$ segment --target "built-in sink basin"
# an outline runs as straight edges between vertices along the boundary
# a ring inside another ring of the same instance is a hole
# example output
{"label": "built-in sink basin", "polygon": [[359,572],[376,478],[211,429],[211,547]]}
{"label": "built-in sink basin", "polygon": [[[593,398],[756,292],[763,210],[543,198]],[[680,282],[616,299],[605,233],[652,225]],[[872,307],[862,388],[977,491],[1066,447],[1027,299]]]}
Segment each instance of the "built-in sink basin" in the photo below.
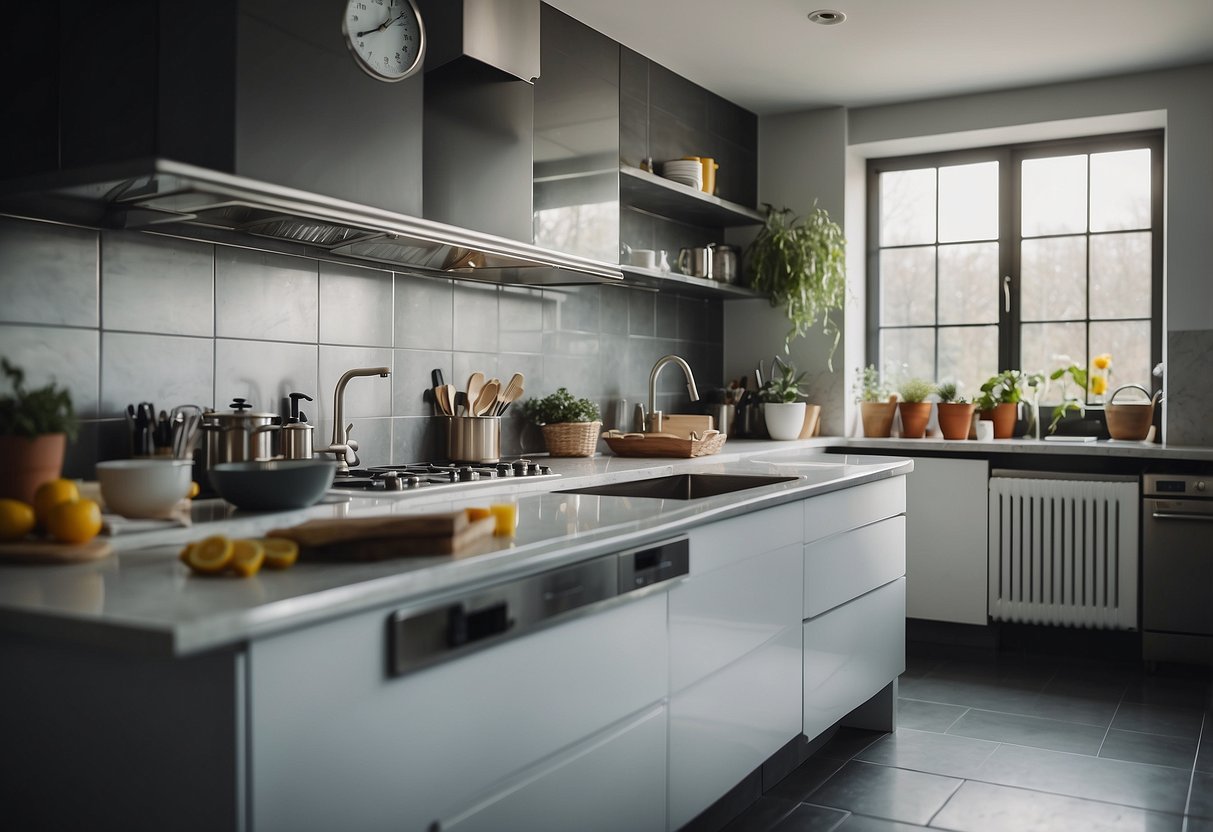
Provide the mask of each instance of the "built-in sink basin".
{"label": "built-in sink basin", "polygon": [[780,483],[794,481],[798,477],[755,475],[703,474],[684,474],[565,490],[556,493],[565,493],[607,496],[640,497],[662,499],[690,500],[720,495]]}

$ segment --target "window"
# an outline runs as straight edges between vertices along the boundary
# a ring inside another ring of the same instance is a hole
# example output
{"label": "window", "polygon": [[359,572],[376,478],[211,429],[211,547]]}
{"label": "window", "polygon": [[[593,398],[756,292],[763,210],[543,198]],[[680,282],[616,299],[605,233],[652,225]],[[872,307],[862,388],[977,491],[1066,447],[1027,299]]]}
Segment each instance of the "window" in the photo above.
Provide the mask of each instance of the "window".
{"label": "window", "polygon": [[[1131,383],[1151,389],[1151,369],[1161,358],[1161,212],[1162,134],[1147,133],[869,161],[869,271],[868,354],[876,366],[936,380],[955,379],[966,396],[975,396],[984,380],[1004,368],[1050,372],[1068,359],[1088,369],[1094,355],[1112,354],[1113,387]],[[1044,404],[1060,402],[1061,390],[1055,387]]]}

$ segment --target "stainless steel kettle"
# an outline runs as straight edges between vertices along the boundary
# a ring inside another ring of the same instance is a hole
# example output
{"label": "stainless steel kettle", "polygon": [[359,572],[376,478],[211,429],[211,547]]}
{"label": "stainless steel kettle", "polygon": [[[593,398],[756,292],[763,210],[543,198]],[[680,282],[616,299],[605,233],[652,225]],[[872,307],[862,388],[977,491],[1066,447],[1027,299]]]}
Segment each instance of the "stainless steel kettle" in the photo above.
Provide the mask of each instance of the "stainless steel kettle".
{"label": "stainless steel kettle", "polygon": [[230,406],[230,411],[205,411],[200,428],[204,438],[204,465],[208,470],[218,463],[250,460],[269,459],[273,457],[272,434],[259,429],[272,425],[279,418],[277,414],[251,411],[251,406],[244,398],[234,398]]}
{"label": "stainless steel kettle", "polygon": [[713,271],[713,251],[715,243],[704,246],[680,249],[677,264],[679,270],[682,274],[697,277],[711,278]]}

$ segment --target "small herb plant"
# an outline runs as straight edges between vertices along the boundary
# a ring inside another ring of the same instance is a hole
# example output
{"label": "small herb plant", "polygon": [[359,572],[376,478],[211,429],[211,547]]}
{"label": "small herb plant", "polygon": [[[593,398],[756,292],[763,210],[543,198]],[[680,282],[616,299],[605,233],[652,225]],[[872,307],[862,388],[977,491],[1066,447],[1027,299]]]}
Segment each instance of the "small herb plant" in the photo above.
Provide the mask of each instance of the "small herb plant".
{"label": "small herb plant", "polygon": [[32,437],[48,434],[63,433],[73,441],[77,436],[78,424],[69,392],[52,384],[32,390],[26,390],[24,386],[25,371],[0,357],[0,368],[11,383],[13,394],[0,395],[0,435],[10,435]]}
{"label": "small herb plant", "polygon": [[591,422],[599,420],[599,410],[597,404],[586,398],[574,398],[565,387],[561,387],[555,392],[543,398],[529,399],[523,403],[523,413],[526,418],[537,425],[577,422]]}
{"label": "small herb plant", "polygon": [[981,394],[976,400],[979,410],[989,410],[999,404],[1015,404],[1022,401],[1023,387],[1029,381],[1020,370],[1005,370],[987,380],[981,387]]}
{"label": "small herb plant", "polygon": [[945,381],[938,384],[935,389],[940,404],[965,404],[966,402],[963,396],[959,395],[957,383],[952,381]]}
{"label": "small herb plant", "polygon": [[759,397],[761,401],[769,403],[793,403],[804,397],[805,393],[802,387],[805,371],[797,374],[794,366],[781,360],[776,355],[775,362],[781,368],[778,376],[773,376],[764,383],[759,391]]}
{"label": "small herb plant", "polygon": [[898,388],[898,392],[902,401],[906,403],[922,403],[936,390],[931,382],[917,377],[912,377],[902,381]]}
{"label": "small herb plant", "polygon": [[854,387],[855,400],[860,403],[867,402],[885,402],[888,397],[888,391],[882,380],[881,376],[875,365],[868,365],[857,376]]}

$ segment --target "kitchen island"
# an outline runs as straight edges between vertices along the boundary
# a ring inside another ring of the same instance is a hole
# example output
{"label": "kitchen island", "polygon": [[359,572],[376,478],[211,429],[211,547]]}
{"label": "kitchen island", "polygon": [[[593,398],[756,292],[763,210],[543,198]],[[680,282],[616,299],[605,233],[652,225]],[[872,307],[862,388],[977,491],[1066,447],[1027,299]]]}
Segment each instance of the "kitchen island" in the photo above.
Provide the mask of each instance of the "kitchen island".
{"label": "kitchen island", "polygon": [[[7,782],[24,784],[18,816],[36,826],[58,827],[86,817],[112,819],[124,828],[289,829],[457,829],[554,828],[680,828],[802,734],[813,738],[868,701],[864,718],[891,726],[904,640],[904,477],[913,464],[896,459],[830,456],[794,443],[732,443],[721,456],[695,460],[559,460],[562,476],[536,486],[505,483],[452,497],[338,498],[300,512],[242,516],[200,503],[194,527],[115,538],[117,557],[69,567],[4,567],[0,593],[0,639],[6,671],[4,732],[17,751],[5,763]],[[175,560],[181,543],[216,532],[247,536],[310,518],[439,511],[506,499],[516,499],[520,523],[514,538],[496,538],[467,553],[366,563],[309,563],[245,580],[197,578]],[[610,554],[653,551],[661,543],[687,546],[688,574],[633,594],[574,609],[516,637],[505,623],[483,647],[419,670],[393,671],[391,621],[455,605],[512,580],[548,575]],[[787,480],[718,496],[681,500],[558,493],[586,486],[667,475],[677,471],[778,476]],[[54,799],[65,779],[79,786],[71,804]]]}

